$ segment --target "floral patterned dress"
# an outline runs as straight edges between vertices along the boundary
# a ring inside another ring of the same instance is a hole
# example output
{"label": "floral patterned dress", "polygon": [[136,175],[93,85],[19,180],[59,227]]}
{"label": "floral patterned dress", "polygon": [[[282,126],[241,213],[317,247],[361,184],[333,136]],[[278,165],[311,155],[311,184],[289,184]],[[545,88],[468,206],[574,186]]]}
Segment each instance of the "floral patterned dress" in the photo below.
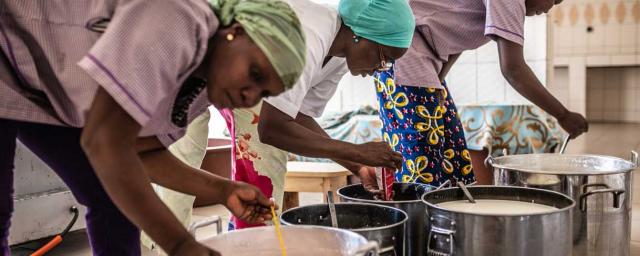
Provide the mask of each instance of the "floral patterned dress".
{"label": "floral patterned dress", "polygon": [[395,84],[393,69],[382,72],[376,72],[374,78],[379,106],[379,114],[382,121],[382,136],[394,150],[401,153],[404,158],[403,168],[396,173],[396,180],[403,182],[416,182],[437,186],[447,180],[460,181],[471,183],[475,181],[472,169],[470,155],[467,149],[464,133],[455,105],[445,85],[443,89],[427,88]]}

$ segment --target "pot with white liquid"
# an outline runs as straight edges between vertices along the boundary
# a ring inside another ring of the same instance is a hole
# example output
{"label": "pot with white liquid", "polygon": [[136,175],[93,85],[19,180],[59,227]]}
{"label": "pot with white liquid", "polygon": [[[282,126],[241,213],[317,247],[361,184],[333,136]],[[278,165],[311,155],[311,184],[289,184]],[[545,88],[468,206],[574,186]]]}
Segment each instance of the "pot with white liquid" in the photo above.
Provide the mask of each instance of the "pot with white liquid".
{"label": "pot with white liquid", "polygon": [[598,155],[544,154],[513,155],[487,159],[487,164],[494,170],[494,180],[496,185],[507,186],[517,186],[543,188],[559,192],[572,198],[578,204],[572,211],[574,256],[626,256],[630,255],[632,195],[633,171],[638,165],[638,156],[636,152],[632,152],[630,161],[615,157]]}
{"label": "pot with white liquid", "polygon": [[427,255],[438,256],[454,255],[475,256],[508,256],[512,255],[527,256],[569,256],[572,252],[572,218],[570,210],[574,207],[575,203],[572,199],[560,193],[540,189],[516,187],[486,186],[470,186],[466,188],[474,198],[476,203],[470,203],[460,188],[449,188],[426,193],[422,198],[427,207],[428,236],[427,241]]}

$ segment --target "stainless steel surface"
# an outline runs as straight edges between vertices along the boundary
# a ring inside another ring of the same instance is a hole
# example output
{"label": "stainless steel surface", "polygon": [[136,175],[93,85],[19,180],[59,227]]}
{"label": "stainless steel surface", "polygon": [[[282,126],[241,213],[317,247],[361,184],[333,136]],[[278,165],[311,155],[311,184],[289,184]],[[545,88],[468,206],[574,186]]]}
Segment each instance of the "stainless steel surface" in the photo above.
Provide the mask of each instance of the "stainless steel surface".
{"label": "stainless steel surface", "polygon": [[[633,170],[637,166],[634,158],[637,154],[632,153],[632,161],[627,161],[619,158],[594,155],[574,155],[540,154],[499,157],[488,161],[493,167],[495,184],[526,187],[540,187],[562,193],[570,197],[576,201],[577,207],[572,210],[574,256],[626,256],[630,254],[631,225],[631,202]],[[526,181],[533,179],[538,179],[540,175],[551,175],[555,177],[557,183],[544,186],[532,184]]]}
{"label": "stainless steel surface", "polygon": [[[426,254],[426,206],[421,200],[422,195],[433,188],[427,185],[415,183],[396,183],[393,185],[394,195],[393,201],[374,200],[374,195],[366,191],[361,184],[351,185],[338,189],[337,193],[343,202],[359,202],[370,203],[394,207],[403,211],[408,215],[409,219],[406,226],[405,239],[405,254],[410,256],[417,255],[422,256]],[[451,185],[450,180],[443,185]]]}
{"label": "stainless steel surface", "polygon": [[457,212],[438,207],[438,203],[461,200],[465,200],[465,196],[459,188],[452,188],[429,192],[423,196],[423,200],[427,206],[428,228],[427,255],[502,256],[512,255],[525,256],[564,256],[571,255],[571,216],[570,209],[575,206],[574,201],[565,195],[555,192],[537,189],[515,187],[471,186],[467,188],[474,194],[476,199],[492,199],[531,202],[557,207],[559,209],[552,212],[526,215],[517,215],[500,213],[492,214],[474,214]]}
{"label": "stainless steel surface", "polygon": [[47,191],[37,194],[22,195],[14,200],[14,211],[11,220],[12,224],[9,231],[9,244],[14,245],[37,239],[44,238],[59,234],[72,219],[72,214],[69,213],[69,209],[74,206],[78,208],[80,212],[79,217],[71,230],[73,231],[86,228],[86,223],[84,217],[87,211],[86,208],[78,204],[69,190],[65,189],[57,189],[59,190]]}
{"label": "stainless steel surface", "polygon": [[[380,255],[399,256],[404,255],[404,240],[405,226],[408,219],[407,214],[401,210],[386,206],[362,203],[339,203],[335,204],[339,228],[350,230],[360,234],[370,240],[378,242],[380,248]],[[281,214],[281,223],[285,225],[309,225],[330,227],[330,215],[327,204],[316,204],[289,209]]]}
{"label": "stainless steel surface", "polygon": [[327,191],[327,200],[329,207],[330,214],[331,220],[331,226],[335,228],[339,227],[338,226],[338,221],[336,215],[336,211],[334,203],[333,194],[333,192],[331,191]]}
{"label": "stainless steel surface", "polygon": [[24,145],[20,141],[16,141],[14,165],[14,210],[9,235],[9,244],[11,245],[56,235],[67,225],[70,219],[69,208],[75,205],[80,211],[80,217],[71,230],[85,229],[86,225],[84,215],[87,209],[77,202],[70,191],[58,176],[49,167]]}
{"label": "stainless steel surface", "polygon": [[467,200],[471,203],[476,203],[473,197],[462,181],[458,181],[460,182],[457,182],[458,186],[463,192]]}
{"label": "stainless steel surface", "polygon": [[[282,226],[282,233],[288,255],[293,256],[354,256],[377,255],[377,246],[376,242],[370,243],[361,235],[350,231],[325,227],[309,226]],[[222,234],[199,242],[214,249],[223,255],[244,256],[280,256],[281,252],[274,227],[259,227],[257,228],[245,229]]]}

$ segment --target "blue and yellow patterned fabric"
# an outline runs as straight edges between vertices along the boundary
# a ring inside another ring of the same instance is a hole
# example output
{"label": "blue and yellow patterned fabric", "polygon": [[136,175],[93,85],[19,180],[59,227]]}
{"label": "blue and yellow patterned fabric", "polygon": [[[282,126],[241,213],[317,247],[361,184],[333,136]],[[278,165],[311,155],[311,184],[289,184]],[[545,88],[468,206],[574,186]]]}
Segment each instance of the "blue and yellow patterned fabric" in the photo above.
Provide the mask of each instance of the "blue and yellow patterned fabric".
{"label": "blue and yellow patterned fabric", "polygon": [[393,69],[382,72],[377,72],[374,77],[379,105],[383,139],[389,143],[395,151],[400,152],[404,158],[403,168],[396,173],[396,180],[403,182],[417,182],[437,186],[448,180],[461,181],[472,184],[475,180],[472,170],[470,155],[466,145],[463,129],[458,117],[456,108],[447,89],[441,89],[418,87],[395,84],[393,76]]}

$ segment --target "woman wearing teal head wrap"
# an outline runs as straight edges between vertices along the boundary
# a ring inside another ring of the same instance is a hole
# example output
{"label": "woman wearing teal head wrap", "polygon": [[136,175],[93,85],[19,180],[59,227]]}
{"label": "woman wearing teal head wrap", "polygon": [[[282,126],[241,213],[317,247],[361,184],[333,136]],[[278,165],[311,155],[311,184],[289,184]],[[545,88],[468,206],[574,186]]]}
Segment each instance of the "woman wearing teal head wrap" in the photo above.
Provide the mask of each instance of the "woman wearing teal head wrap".
{"label": "woman wearing teal head wrap", "polygon": [[[384,142],[372,142],[361,144],[348,143],[329,138],[314,118],[321,115],[328,101],[333,95],[341,78],[349,70],[352,74],[364,76],[378,70],[384,70],[396,59],[400,58],[410,45],[414,29],[414,18],[406,0],[343,0],[337,9],[332,6],[321,5],[308,0],[291,0],[291,5],[301,20],[307,40],[307,63],[298,83],[290,90],[276,97],[267,98],[260,107],[244,110],[224,111],[232,131],[238,141],[236,149],[239,155],[234,166],[234,179],[246,182],[261,188],[264,193],[278,201],[283,201],[287,156],[283,150],[302,155],[312,157],[333,159],[357,175],[364,171],[369,170],[368,166],[395,168],[399,167],[403,160],[401,155],[395,152]],[[235,228],[245,228],[253,225],[234,219]],[[252,157],[245,152],[254,152],[258,157]]]}
{"label": "woman wearing teal head wrap", "polygon": [[334,51],[341,51],[347,62],[350,72],[354,75],[372,75],[375,70],[382,68],[388,68],[394,60],[400,58],[411,44],[415,27],[415,19],[407,0],[340,0],[338,9],[343,26],[332,47]]}
{"label": "woman wearing teal head wrap", "polygon": [[338,7],[340,15],[344,24],[350,28],[356,36],[370,40],[383,45],[399,48],[407,48],[411,45],[411,41],[415,27],[415,21],[407,0],[341,0]]}

